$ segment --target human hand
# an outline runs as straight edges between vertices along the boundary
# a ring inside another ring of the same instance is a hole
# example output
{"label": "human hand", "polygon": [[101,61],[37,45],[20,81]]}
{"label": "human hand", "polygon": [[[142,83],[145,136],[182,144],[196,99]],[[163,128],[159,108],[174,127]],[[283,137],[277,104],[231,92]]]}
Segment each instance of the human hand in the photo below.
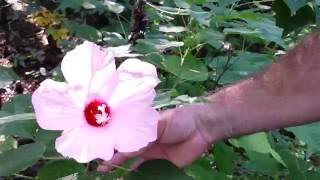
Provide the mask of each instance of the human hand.
{"label": "human hand", "polygon": [[110,171],[115,166],[119,166],[121,165],[130,159],[136,157],[141,157],[133,167],[134,168],[141,164],[143,161],[154,159],[165,159],[170,161],[179,167],[184,167],[200,157],[205,152],[211,144],[207,138],[203,134],[203,125],[200,125],[205,110],[207,109],[206,105],[192,105],[189,106],[172,109],[162,112],[159,122],[158,129],[158,140],[147,147],[137,152],[129,153],[116,153],[111,161],[104,162],[98,167],[98,171]]}

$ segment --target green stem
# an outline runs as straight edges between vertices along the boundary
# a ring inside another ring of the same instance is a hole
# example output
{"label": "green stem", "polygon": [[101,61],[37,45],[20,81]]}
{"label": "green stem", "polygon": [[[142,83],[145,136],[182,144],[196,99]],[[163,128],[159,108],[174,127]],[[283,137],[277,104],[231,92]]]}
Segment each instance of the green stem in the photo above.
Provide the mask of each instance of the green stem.
{"label": "green stem", "polygon": [[14,176],[19,177],[25,179],[34,179],[34,177],[27,176],[19,174],[13,174]]}
{"label": "green stem", "polygon": [[180,7],[178,12],[171,12],[163,9],[159,6],[154,5],[146,1],[146,4],[151,7],[161,12],[173,15],[189,15],[189,14],[188,10],[182,9],[180,9]]}
{"label": "green stem", "polygon": [[42,157],[42,159],[47,160],[64,160],[67,158],[61,157]]}

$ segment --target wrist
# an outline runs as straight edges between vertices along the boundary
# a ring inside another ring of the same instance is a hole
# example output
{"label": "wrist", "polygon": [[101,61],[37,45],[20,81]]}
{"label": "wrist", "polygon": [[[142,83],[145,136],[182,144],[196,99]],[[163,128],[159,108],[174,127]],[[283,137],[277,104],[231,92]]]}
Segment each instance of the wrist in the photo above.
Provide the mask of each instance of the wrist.
{"label": "wrist", "polygon": [[231,120],[230,114],[228,114],[224,108],[218,106],[212,102],[209,102],[209,103],[198,105],[197,112],[198,117],[196,120],[197,127],[199,130],[201,134],[206,141],[211,144],[228,138],[233,136],[235,132],[233,130],[232,124],[230,120]]}

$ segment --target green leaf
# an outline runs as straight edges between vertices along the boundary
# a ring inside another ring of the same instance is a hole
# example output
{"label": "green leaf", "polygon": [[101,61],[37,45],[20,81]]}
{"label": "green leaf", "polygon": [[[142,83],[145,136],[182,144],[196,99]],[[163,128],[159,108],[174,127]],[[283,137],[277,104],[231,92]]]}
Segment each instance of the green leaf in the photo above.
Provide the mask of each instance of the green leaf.
{"label": "green leaf", "polygon": [[201,158],[193,163],[189,166],[185,168],[186,173],[190,176],[197,180],[204,180],[213,179],[226,180],[231,179],[224,174],[223,173],[213,169],[212,166],[211,162],[205,158]]}
{"label": "green leaf", "polygon": [[168,161],[160,160],[155,160],[151,161],[148,161],[140,166],[137,170],[137,172],[133,172],[128,175],[125,179],[132,180],[165,180],[193,180],[193,178],[185,174],[185,172],[181,169],[179,169]]}
{"label": "green leaf", "polygon": [[318,0],[314,0],[313,3],[314,10],[315,16],[315,20],[318,25],[320,24],[320,1]]}
{"label": "green leaf", "polygon": [[286,48],[286,45],[283,39],[282,40],[283,30],[277,26],[276,25],[274,21],[267,18],[261,18],[255,21],[249,20],[247,20],[248,25],[250,28],[254,28],[257,32],[258,37],[266,41],[271,41],[276,43],[284,48]]}
{"label": "green leaf", "polygon": [[36,134],[35,137],[36,142],[40,142],[46,145],[46,152],[43,154],[47,157],[60,157],[61,155],[56,151],[55,146],[55,141],[61,134],[61,132],[59,131],[51,131],[47,130],[39,129]]}
{"label": "green leaf", "polygon": [[19,95],[17,96],[16,96],[8,103],[3,106],[1,110],[2,112],[4,111],[9,114],[16,114],[25,113],[29,113],[33,112],[33,109],[31,101],[31,95]]}
{"label": "green leaf", "polygon": [[23,170],[37,162],[42,156],[42,155],[45,151],[45,147],[43,144],[39,143],[31,143],[33,144],[29,144],[21,146],[17,149],[5,152],[1,154],[0,155],[0,165],[1,163],[0,170],[0,176],[8,176]]}
{"label": "green leaf", "polygon": [[[267,65],[272,63],[271,59],[273,58],[265,54],[254,53],[248,52],[238,52],[237,56],[233,57],[228,61],[229,57],[225,56],[218,56],[208,63],[211,68],[215,70],[216,70],[216,76],[218,77],[222,75],[221,79],[220,79],[219,83],[224,84],[230,84],[245,78],[261,70],[267,66]],[[230,67],[226,70],[225,72],[226,67]]]}
{"label": "green leaf", "polygon": [[82,6],[85,1],[86,0],[62,0],[60,4],[57,9],[58,10],[59,10],[65,13],[68,8],[72,9],[77,12],[78,10],[79,12]]}
{"label": "green leaf", "polygon": [[219,5],[223,7],[225,7],[229,5],[231,5],[241,0],[218,0]]}
{"label": "green leaf", "polygon": [[72,174],[76,174],[79,176],[85,173],[86,169],[84,165],[78,163],[72,160],[58,160],[56,161],[52,161],[43,166],[38,173],[38,179],[41,180],[55,180],[59,178],[67,176]]}
{"label": "green leaf", "polygon": [[310,157],[313,153],[318,152],[320,152],[320,133],[319,129],[320,127],[320,123],[311,123],[313,124],[309,124],[295,127],[288,128],[288,130],[294,133],[297,138],[305,142],[307,145],[306,153],[307,157]]}
{"label": "green leaf", "polygon": [[273,3],[272,8],[275,13],[276,23],[278,26],[284,29],[284,34],[288,34],[292,31],[300,31],[303,27],[307,25],[315,22],[315,13],[313,9],[309,6],[305,6],[301,8],[292,16],[291,13],[290,9],[287,7],[286,3],[282,0],[275,0]]}
{"label": "green leaf", "polygon": [[233,173],[235,160],[237,159],[237,155],[233,150],[232,148],[228,146],[224,143],[219,143],[214,146],[214,159],[217,166],[220,172],[222,172],[226,174],[231,174]]}
{"label": "green leaf", "polygon": [[279,28],[272,19],[267,18],[260,16],[253,15],[249,13],[243,13],[238,16],[247,22],[246,24],[242,22],[237,22],[238,26],[237,27],[227,28],[224,29],[224,33],[229,34],[237,34],[246,35],[250,37],[259,38],[268,42],[274,42],[283,47],[284,48],[286,48],[286,44],[282,38],[283,33],[283,29]]}
{"label": "green leaf", "polygon": [[108,172],[108,173],[89,172],[86,173],[81,175],[76,174],[64,177],[65,178],[59,178],[59,180],[71,180],[69,179],[76,180],[114,180],[119,179],[119,178],[116,174],[112,172],[113,173]]}
{"label": "green leaf", "polygon": [[290,175],[290,179],[295,180],[307,180],[305,174],[308,170],[310,167],[310,165],[304,160],[295,156],[287,149],[281,149],[276,151],[279,154],[289,170]]}
{"label": "green leaf", "polygon": [[11,136],[0,135],[0,154],[1,154],[7,151],[14,149],[16,149],[18,145],[17,140]]}
{"label": "green leaf", "polygon": [[13,72],[12,68],[4,67],[0,66],[0,88],[1,88],[12,83],[12,81],[19,79],[19,77]]}
{"label": "green leaf", "polygon": [[136,42],[138,43],[132,48],[136,51],[142,53],[143,53],[161,52],[169,48],[178,47],[180,47],[184,45],[184,43],[182,42],[174,41],[170,41],[166,39],[140,39]]}
{"label": "green leaf", "polygon": [[218,49],[222,47],[223,45],[224,35],[218,31],[217,31],[213,29],[205,29],[200,32],[200,37],[201,41],[205,42],[209,44],[215,48]]}
{"label": "green leaf", "polygon": [[248,156],[250,160],[244,164],[244,166],[245,168],[259,172],[260,172],[271,175],[278,172],[283,169],[280,163],[275,160],[270,154],[261,153],[253,151],[247,151]]}
{"label": "green leaf", "polygon": [[1,126],[0,124],[0,134],[10,135],[17,136],[25,138],[33,139],[38,127],[36,122],[33,118],[32,120],[16,121],[2,124]]}
{"label": "green leaf", "polygon": [[167,56],[164,62],[165,68],[167,71],[172,73],[180,78],[192,81],[204,81],[208,79],[208,71],[205,65],[201,60],[196,58],[191,55],[187,55],[185,58],[181,58],[177,56]]}
{"label": "green leaf", "polygon": [[[238,147],[240,147],[246,150],[247,154],[249,154],[249,158],[251,155],[250,156],[250,152],[256,152],[266,154],[271,154],[279,163],[284,164],[281,158],[277,152],[272,148],[269,142],[268,137],[266,133],[258,133],[251,135],[239,138],[240,139],[233,139],[229,141],[235,146]],[[255,154],[251,156],[253,156],[257,155]]]}
{"label": "green leaf", "polygon": [[191,6],[191,10],[190,13],[191,17],[192,17],[197,20],[200,24],[207,26],[210,26],[210,22],[212,17],[212,13],[207,11],[204,11],[201,6]]}
{"label": "green leaf", "polygon": [[93,27],[89,25],[85,24],[81,24],[76,22],[65,20],[64,23],[69,30],[73,33],[74,33],[78,36],[82,38],[87,39],[87,40],[95,42],[101,39],[102,37],[102,35],[100,31]]}
{"label": "green leaf", "polygon": [[0,134],[12,135],[22,137],[33,139],[33,135],[35,134],[37,127],[34,114],[32,113],[33,111],[31,100],[31,96],[29,95],[19,95],[14,97],[11,101],[3,106],[1,111],[0,112]]}
{"label": "green leaf", "polygon": [[20,113],[22,114],[18,114],[7,116],[1,117],[0,115],[0,126],[6,123],[9,123],[17,121],[25,121],[35,119],[35,114],[33,113]]}
{"label": "green leaf", "polygon": [[117,14],[119,14],[123,12],[125,8],[124,6],[116,2],[108,0],[104,0],[104,5],[106,5],[109,11],[113,12]]}
{"label": "green leaf", "polygon": [[303,7],[307,5],[308,1],[306,0],[284,0],[284,1],[290,9],[291,11],[291,15],[292,15],[296,14],[297,10],[298,10]]}

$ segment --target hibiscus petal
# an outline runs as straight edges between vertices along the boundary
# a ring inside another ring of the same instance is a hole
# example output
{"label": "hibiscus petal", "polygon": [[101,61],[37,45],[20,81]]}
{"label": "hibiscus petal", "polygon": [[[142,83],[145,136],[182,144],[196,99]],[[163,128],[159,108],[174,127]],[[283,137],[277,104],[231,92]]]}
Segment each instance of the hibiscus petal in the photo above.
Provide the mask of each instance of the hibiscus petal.
{"label": "hibiscus petal", "polygon": [[85,122],[83,115],[83,109],[82,104],[84,104],[81,99],[77,97],[77,92],[82,90],[69,88],[67,84],[62,82],[58,82],[48,79],[41,83],[40,87],[33,93],[32,97],[32,101],[37,121],[41,128],[51,130],[64,130],[79,126]]}
{"label": "hibiscus petal", "polygon": [[61,69],[67,82],[72,86],[80,86],[88,90],[81,96],[85,97],[90,89],[91,92],[98,92],[101,85],[107,81],[112,75],[115,71],[115,64],[112,52],[106,50],[95,44],[87,41],[80,45],[79,45],[73,50],[67,53],[64,58],[61,64]]}
{"label": "hibiscus petal", "polygon": [[127,103],[129,104],[122,105],[112,111],[112,120],[111,124],[112,128],[112,131],[115,135],[115,149],[121,152],[132,152],[137,151],[146,146],[151,142],[155,141],[157,137],[157,125],[159,117],[159,113],[157,111],[145,104],[137,103]]}
{"label": "hibiscus petal", "polygon": [[56,141],[55,147],[59,153],[66,157],[74,158],[77,162],[82,163],[86,163],[92,160],[99,158],[107,161],[111,159],[114,153],[114,142],[112,136],[108,127],[98,128],[85,125],[80,128],[75,129],[68,131],[64,131],[60,137]]}
{"label": "hibiscus petal", "polygon": [[108,99],[108,103],[112,106],[117,106],[125,102],[135,101],[140,99],[144,99],[147,103],[151,103],[155,95],[153,92],[156,85],[160,82],[157,76],[156,68],[152,64],[142,61],[138,59],[129,59],[124,61],[117,70],[118,83],[114,90],[112,96]]}

